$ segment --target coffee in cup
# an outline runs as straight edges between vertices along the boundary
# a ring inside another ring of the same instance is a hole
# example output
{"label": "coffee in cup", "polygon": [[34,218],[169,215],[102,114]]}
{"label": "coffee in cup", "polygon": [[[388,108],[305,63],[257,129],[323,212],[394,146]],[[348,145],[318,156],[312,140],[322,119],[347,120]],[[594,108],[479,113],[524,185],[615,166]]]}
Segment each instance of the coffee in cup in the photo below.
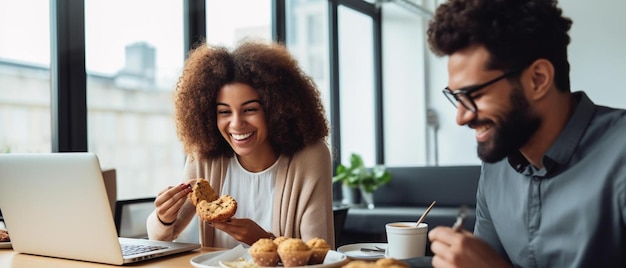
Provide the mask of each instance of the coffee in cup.
{"label": "coffee in cup", "polygon": [[427,238],[428,226],[427,224],[422,222],[419,226],[416,226],[416,222],[395,222],[386,224],[386,230],[388,245],[386,252],[386,257],[398,259],[406,259],[425,255],[425,250]]}

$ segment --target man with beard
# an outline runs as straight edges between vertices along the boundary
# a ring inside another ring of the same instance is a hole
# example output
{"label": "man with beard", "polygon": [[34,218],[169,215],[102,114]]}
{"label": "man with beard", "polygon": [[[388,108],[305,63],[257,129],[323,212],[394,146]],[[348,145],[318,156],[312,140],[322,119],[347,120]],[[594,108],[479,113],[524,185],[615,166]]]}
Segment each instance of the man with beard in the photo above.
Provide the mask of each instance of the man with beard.
{"label": "man with beard", "polygon": [[475,129],[479,156],[483,162],[477,195],[475,233],[438,226],[429,233],[434,267],[626,267],[626,121],[626,111],[594,104],[584,92],[570,92],[569,67],[567,56],[568,34],[572,21],[563,15],[555,0],[450,0],[438,7],[428,30],[428,38],[431,49],[440,56],[448,55],[448,86],[443,93],[457,108],[456,123]]}

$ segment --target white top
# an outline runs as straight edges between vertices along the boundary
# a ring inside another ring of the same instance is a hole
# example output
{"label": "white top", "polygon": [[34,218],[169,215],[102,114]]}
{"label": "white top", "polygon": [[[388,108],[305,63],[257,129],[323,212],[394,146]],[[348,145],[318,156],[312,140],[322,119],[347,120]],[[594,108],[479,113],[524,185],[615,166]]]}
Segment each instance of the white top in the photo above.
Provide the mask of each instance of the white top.
{"label": "white top", "polygon": [[[275,163],[265,170],[257,173],[250,172],[244,169],[239,162],[236,156],[230,159],[221,195],[227,194],[232,196],[236,200],[238,205],[234,218],[248,218],[254,221],[260,226],[266,230],[271,230],[272,218],[272,208],[277,169],[277,164],[281,158],[280,156]],[[221,231],[216,229],[215,236],[215,247],[232,248],[240,244],[246,245],[234,239],[229,235]]]}

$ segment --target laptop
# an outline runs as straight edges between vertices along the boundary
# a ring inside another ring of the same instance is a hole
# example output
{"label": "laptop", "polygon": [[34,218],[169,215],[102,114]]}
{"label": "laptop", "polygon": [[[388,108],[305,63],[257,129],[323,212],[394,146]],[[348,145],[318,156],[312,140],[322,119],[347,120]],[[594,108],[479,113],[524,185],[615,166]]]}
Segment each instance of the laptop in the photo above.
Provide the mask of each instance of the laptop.
{"label": "laptop", "polygon": [[[118,237],[116,228],[97,156],[92,153],[65,153],[19,154],[0,154],[0,205],[6,226],[11,236],[13,250],[22,253],[117,265],[125,264],[188,251],[199,248],[200,244],[158,241],[143,239]],[[139,252],[124,256],[122,248],[139,248]],[[140,253],[147,246],[151,251]]]}

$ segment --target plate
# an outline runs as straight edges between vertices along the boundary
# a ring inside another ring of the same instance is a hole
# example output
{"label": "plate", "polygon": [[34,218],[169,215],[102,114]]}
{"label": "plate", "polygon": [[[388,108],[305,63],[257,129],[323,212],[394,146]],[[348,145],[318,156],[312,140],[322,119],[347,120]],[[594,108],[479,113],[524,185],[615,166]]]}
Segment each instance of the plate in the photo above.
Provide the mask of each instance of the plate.
{"label": "plate", "polygon": [[222,250],[220,251],[210,252],[200,255],[197,256],[191,259],[190,262],[194,267],[203,268],[211,267],[216,268],[222,268],[218,265],[220,264],[214,265],[209,265],[208,261],[222,254],[228,250]]}
{"label": "plate", "polygon": [[[230,252],[225,251],[215,252],[211,252],[200,255],[193,258],[190,261],[193,266],[197,268],[220,268],[229,267],[223,262],[228,262],[238,260],[236,259],[242,258],[251,263],[253,262],[246,249],[244,253],[236,256]],[[339,267],[343,264],[348,261],[348,259],[345,254],[333,250],[329,250],[327,254],[325,259],[323,263],[315,265],[300,266],[298,267],[315,268],[322,268]],[[219,255],[228,255],[223,257]]]}
{"label": "plate", "polygon": [[381,258],[385,258],[385,252],[367,252],[359,250],[362,248],[368,248],[373,249],[377,247],[385,249],[387,248],[387,243],[358,243],[356,244],[350,244],[341,246],[336,250],[344,254],[348,257],[352,259],[363,260],[376,260]]}
{"label": "plate", "polygon": [[12,246],[11,242],[0,242],[0,249],[5,249],[12,248]]}

